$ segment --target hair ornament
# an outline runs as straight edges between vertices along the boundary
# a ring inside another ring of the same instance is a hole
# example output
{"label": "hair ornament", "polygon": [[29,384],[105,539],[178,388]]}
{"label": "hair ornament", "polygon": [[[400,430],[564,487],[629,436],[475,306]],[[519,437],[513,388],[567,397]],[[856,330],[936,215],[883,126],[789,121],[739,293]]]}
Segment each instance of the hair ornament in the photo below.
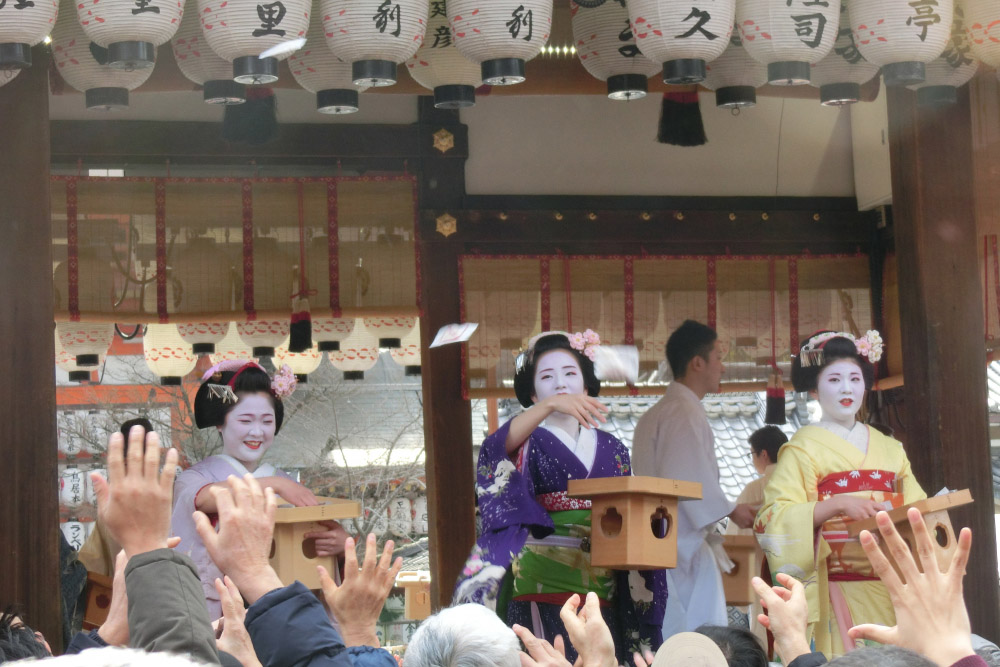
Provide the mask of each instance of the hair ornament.
{"label": "hair ornament", "polygon": [[518,354],[515,360],[515,371],[520,372],[532,362],[536,343],[542,338],[551,335],[561,335],[568,339],[571,348],[580,352],[586,356],[592,361],[596,360],[597,350],[601,343],[599,335],[591,329],[587,329],[583,332],[571,333],[563,331],[548,331],[537,334],[530,339],[527,348]]}
{"label": "hair ornament", "polygon": [[288,364],[283,364],[279,370],[274,375],[271,382],[271,386],[272,392],[276,398],[283,400],[292,395],[297,386],[297,381],[293,372]]}
{"label": "hair ornament", "polygon": [[[256,362],[236,359],[223,361],[209,368],[202,376],[202,382],[206,382],[210,397],[221,399],[225,404],[235,404],[238,400],[233,388],[240,373],[251,367],[258,369],[267,373],[265,369]],[[272,377],[270,385],[272,395],[280,400],[287,398],[294,392],[297,386],[297,382],[292,369],[285,363]],[[226,372],[234,373],[227,384],[221,384],[222,376]]]}
{"label": "hair ornament", "polygon": [[877,330],[868,330],[863,337],[857,338],[852,334],[845,332],[824,332],[813,336],[802,347],[799,354],[800,363],[802,367],[819,366],[823,364],[823,348],[828,341],[835,338],[846,338],[855,344],[857,354],[867,359],[870,363],[875,364],[882,358],[883,350],[883,339]]}

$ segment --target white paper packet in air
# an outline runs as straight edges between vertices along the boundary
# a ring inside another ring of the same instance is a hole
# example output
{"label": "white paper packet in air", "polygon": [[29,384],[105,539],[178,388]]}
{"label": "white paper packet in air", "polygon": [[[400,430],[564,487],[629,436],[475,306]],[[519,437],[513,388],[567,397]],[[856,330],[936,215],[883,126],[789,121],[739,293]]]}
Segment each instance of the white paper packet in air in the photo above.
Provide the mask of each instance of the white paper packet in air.
{"label": "white paper packet in air", "polygon": [[633,385],[638,381],[639,355],[638,350],[635,346],[615,345],[600,345],[595,348],[594,364],[596,377],[601,381],[622,382]]}

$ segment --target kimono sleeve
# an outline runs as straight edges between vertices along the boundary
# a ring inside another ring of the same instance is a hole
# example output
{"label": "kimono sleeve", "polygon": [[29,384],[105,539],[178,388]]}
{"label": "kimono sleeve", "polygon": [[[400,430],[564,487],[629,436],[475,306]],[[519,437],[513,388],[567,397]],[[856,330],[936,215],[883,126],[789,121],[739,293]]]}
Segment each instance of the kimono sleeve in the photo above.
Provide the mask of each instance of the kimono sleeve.
{"label": "kimono sleeve", "polygon": [[478,456],[476,493],[482,524],[483,533],[497,531],[514,525],[528,528],[537,538],[553,532],[553,523],[547,512],[535,500],[534,487],[529,476],[518,469],[506,454],[506,440],[510,423],[509,421],[484,440]]}
{"label": "kimono sleeve", "polygon": [[898,491],[902,491],[905,505],[927,498],[927,494],[916,479],[912,471],[911,466],[905,451],[902,451],[902,463],[897,474],[897,481],[899,481]]}
{"label": "kimono sleeve", "polygon": [[772,574],[786,573],[804,582],[809,606],[809,623],[817,622],[819,618],[817,562],[824,561],[831,549],[814,528],[813,516],[817,498],[817,470],[813,458],[803,448],[790,444],[782,448],[778,463],[766,486],[764,503],[757,515],[754,531],[767,558]]}

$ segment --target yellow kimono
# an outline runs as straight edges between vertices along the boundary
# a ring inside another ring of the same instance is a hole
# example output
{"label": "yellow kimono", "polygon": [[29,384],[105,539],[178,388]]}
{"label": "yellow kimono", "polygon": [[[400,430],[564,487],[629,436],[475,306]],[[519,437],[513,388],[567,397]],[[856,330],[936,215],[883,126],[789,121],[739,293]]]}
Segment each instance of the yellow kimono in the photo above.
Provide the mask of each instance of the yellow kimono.
{"label": "yellow kimono", "polygon": [[895,624],[894,610],[885,587],[875,576],[859,542],[848,537],[845,517],[834,517],[817,530],[813,528],[813,514],[816,503],[843,493],[885,503],[886,510],[923,499],[926,495],[913,476],[908,459],[900,443],[868,426],[868,446],[866,454],[846,440],[820,426],[802,427],[781,449],[777,465],[766,486],[764,503],[758,513],[754,528],[773,575],[784,572],[804,582],[809,608],[809,634],[815,639],[815,649],[830,658],[841,655],[851,648],[846,632],[849,627],[862,623]]}

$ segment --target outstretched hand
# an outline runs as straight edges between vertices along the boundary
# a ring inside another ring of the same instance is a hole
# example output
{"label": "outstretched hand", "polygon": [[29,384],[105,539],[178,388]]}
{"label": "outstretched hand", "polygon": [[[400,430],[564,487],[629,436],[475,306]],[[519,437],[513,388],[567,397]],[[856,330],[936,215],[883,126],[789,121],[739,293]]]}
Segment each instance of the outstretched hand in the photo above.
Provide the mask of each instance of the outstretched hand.
{"label": "outstretched hand", "polygon": [[786,573],[778,573],[776,577],[781,586],[769,586],[759,577],[752,578],[752,586],[760,598],[761,604],[767,613],[758,615],[757,620],[775,636],[775,648],[786,665],[799,656],[811,652],[806,635],[808,620],[808,608],[803,583]]}
{"label": "outstretched hand", "polygon": [[99,473],[92,472],[90,478],[96,493],[98,505],[98,518],[124,549],[128,557],[168,546],[170,532],[173,485],[178,458],[177,450],[169,449],[160,472],[161,452],[159,435],[152,431],[147,434],[141,426],[137,425],[130,430],[126,454],[124,437],[118,432],[110,437],[108,448],[108,480],[104,479]]}
{"label": "outstretched hand", "polygon": [[216,642],[217,649],[233,656],[245,667],[262,667],[260,662],[256,655],[251,639],[244,625],[246,613],[242,597],[237,587],[229,577],[225,576],[224,581],[216,578],[214,583],[222,608],[223,616],[219,621],[221,628],[221,633]]}
{"label": "outstretched hand", "polygon": [[599,428],[600,423],[606,423],[607,420],[605,416],[609,411],[608,407],[595,398],[585,394],[557,394],[544,399],[539,403],[552,410],[575,418],[584,428]]}
{"label": "outstretched hand", "polygon": [[366,646],[380,647],[376,633],[376,623],[387,597],[395,584],[396,577],[402,566],[402,558],[391,559],[395,543],[391,540],[387,541],[380,557],[376,558],[377,544],[375,534],[368,534],[363,562],[359,571],[354,538],[346,538],[344,576],[342,584],[337,585],[324,567],[318,566],[320,581],[326,603],[337,622],[346,646]]}
{"label": "outstretched hand", "polygon": [[197,531],[203,542],[209,555],[222,572],[228,574],[247,600],[252,604],[269,591],[283,586],[268,561],[273,533],[275,512],[277,505],[273,488],[264,488],[248,473],[242,480],[231,474],[227,480],[229,488],[211,487],[218,513],[218,532],[216,532],[207,516],[202,511],[196,511],[193,515]]}
{"label": "outstretched hand", "polygon": [[560,611],[560,617],[566,629],[570,642],[577,651],[582,662],[582,667],[617,667],[613,637],[602,616],[598,596],[590,591],[581,610],[580,605],[580,596],[576,593],[569,598]]}
{"label": "outstretched hand", "polygon": [[521,667],[572,667],[565,657],[565,644],[561,635],[557,636],[553,645],[543,638],[535,637],[533,633],[525,627],[515,624],[512,629],[527,650],[520,653]]}
{"label": "outstretched hand", "polygon": [[852,627],[848,633],[852,639],[866,639],[907,648],[922,654],[939,665],[948,666],[973,653],[970,636],[971,626],[963,595],[963,580],[971,546],[972,532],[966,527],[960,531],[958,546],[946,572],[941,572],[935,556],[933,541],[918,509],[910,508],[907,514],[914,536],[922,570],[920,571],[909,549],[886,512],[876,514],[878,529],[906,581],[901,580],[870,532],[861,531],[859,538],[874,570],[886,586],[895,611],[897,625],[890,627],[868,624]]}

